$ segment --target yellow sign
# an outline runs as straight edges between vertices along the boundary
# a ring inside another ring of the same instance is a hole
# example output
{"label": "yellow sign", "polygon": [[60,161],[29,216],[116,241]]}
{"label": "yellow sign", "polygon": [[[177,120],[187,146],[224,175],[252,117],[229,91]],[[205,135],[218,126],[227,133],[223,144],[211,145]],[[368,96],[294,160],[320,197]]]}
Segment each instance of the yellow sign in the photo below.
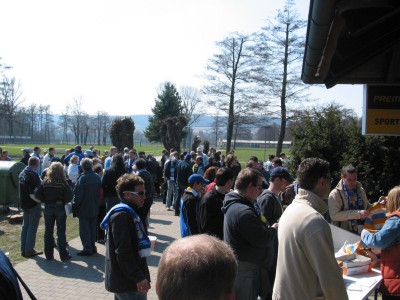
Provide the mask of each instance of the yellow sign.
{"label": "yellow sign", "polygon": [[400,85],[364,85],[364,108],[362,132],[365,135],[400,135]]}

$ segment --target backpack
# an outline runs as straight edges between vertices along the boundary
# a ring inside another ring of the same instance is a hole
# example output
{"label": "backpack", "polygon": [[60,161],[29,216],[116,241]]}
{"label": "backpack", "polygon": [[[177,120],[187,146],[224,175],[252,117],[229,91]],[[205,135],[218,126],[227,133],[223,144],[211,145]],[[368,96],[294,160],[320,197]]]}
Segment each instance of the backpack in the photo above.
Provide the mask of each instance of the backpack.
{"label": "backpack", "polygon": [[299,187],[300,188],[299,184],[294,183],[289,185],[283,191],[279,193],[279,197],[281,198],[284,209],[289,205],[291,204],[298,192]]}
{"label": "backpack", "polygon": [[0,248],[0,299],[5,300],[21,300],[23,299],[21,291],[19,286],[18,281],[19,280],[27,292],[29,296],[32,300],[37,300],[36,298],[22,279],[13,267],[8,258]]}

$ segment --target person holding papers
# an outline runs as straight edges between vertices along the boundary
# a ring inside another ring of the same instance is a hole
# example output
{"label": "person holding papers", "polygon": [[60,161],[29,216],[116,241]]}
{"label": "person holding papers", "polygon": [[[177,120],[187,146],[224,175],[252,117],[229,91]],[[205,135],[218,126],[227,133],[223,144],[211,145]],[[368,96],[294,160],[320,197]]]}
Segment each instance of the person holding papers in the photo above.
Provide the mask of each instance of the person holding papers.
{"label": "person holding papers", "polygon": [[400,185],[392,189],[388,194],[386,206],[387,214],[387,220],[382,228],[377,233],[371,233],[364,229],[361,234],[361,241],[363,245],[381,250],[381,270],[383,281],[379,289],[381,294],[382,292],[383,300],[392,299],[400,299],[400,236]]}

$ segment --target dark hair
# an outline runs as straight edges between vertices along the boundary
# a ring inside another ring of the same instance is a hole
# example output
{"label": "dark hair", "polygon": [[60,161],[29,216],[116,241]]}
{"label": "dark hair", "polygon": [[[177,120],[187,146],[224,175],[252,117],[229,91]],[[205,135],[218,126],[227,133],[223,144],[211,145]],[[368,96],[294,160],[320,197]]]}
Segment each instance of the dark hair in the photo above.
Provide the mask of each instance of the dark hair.
{"label": "dark hair", "polygon": [[350,164],[351,165],[344,166],[341,171],[341,176],[342,174],[345,178],[345,175],[348,173],[353,174],[357,173],[357,169],[354,166]]}
{"label": "dark hair", "polygon": [[251,156],[249,160],[253,161],[257,163],[258,163],[258,158],[255,156]]}
{"label": "dark hair", "polygon": [[55,148],[54,147],[50,147],[48,150],[49,152],[53,150],[55,150]]}
{"label": "dark hair", "polygon": [[253,168],[255,163],[257,163],[253,160],[249,160],[246,165],[246,168]]}
{"label": "dark hair", "polygon": [[112,158],[111,167],[112,168],[118,170],[120,170],[125,169],[123,157],[121,154],[114,154]]}
{"label": "dark hair", "polygon": [[282,161],[279,157],[275,157],[272,161],[272,163],[276,166],[282,166]]}
{"label": "dark hair", "polygon": [[232,161],[235,159],[237,162],[237,159],[235,155],[233,154],[228,154],[226,158],[226,165],[229,166],[230,166]]}
{"label": "dark hair", "polygon": [[40,162],[38,158],[34,156],[31,156],[28,161],[28,166],[30,167],[34,167],[38,165],[39,165]]}
{"label": "dark hair", "polygon": [[103,169],[103,168],[101,164],[98,164],[94,166],[93,169],[97,174],[100,174]]}
{"label": "dark hair", "polygon": [[222,241],[212,236],[203,234],[187,237],[174,241],[164,252],[159,263],[157,277],[157,284],[158,296],[160,300],[184,300],[188,299],[197,300],[202,300],[206,299],[213,300],[221,299],[228,294],[232,293],[237,272],[237,262],[234,254],[231,248]]}
{"label": "dark hair", "polygon": [[271,154],[270,156],[269,154],[269,160],[271,160],[275,158],[275,155]]}
{"label": "dark hair", "polygon": [[299,166],[297,172],[297,180],[302,189],[308,190],[312,190],[316,185],[319,178],[323,177],[327,177],[330,173],[329,166],[328,162],[319,158],[307,158],[302,161]]}
{"label": "dark hair", "polygon": [[80,163],[81,166],[83,171],[87,171],[92,170],[93,166],[93,163],[91,159],[89,158],[83,158]]}
{"label": "dark hair", "polygon": [[38,151],[36,150],[41,149],[40,146],[35,146],[34,149],[34,151]]}
{"label": "dark hair", "polygon": [[119,177],[117,181],[117,184],[115,188],[120,199],[123,199],[123,193],[126,191],[131,191],[135,190],[135,187],[139,185],[144,185],[144,182],[142,178],[137,175],[132,173],[133,174],[125,174]]}
{"label": "dark hair", "polygon": [[250,168],[246,168],[242,170],[241,170],[238,175],[235,184],[235,189],[242,191],[246,190],[246,189],[250,183],[254,186],[257,186],[259,178],[263,178],[263,175],[256,169]]}
{"label": "dark hair", "polygon": [[232,169],[225,167],[218,169],[215,176],[216,180],[216,185],[219,186],[224,186],[230,179],[234,179],[235,175],[235,173]]}
{"label": "dark hair", "polygon": [[142,158],[138,158],[135,163],[136,166],[138,170],[140,170],[146,168],[146,161]]}

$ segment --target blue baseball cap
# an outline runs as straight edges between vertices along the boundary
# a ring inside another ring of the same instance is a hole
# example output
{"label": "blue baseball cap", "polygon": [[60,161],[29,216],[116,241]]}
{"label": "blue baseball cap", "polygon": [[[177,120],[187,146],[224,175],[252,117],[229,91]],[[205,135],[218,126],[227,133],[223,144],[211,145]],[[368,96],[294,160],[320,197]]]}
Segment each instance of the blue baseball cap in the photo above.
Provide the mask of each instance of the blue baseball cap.
{"label": "blue baseball cap", "polygon": [[284,167],[279,166],[272,169],[270,174],[271,178],[277,177],[281,177],[285,179],[290,183],[294,181],[294,179]]}
{"label": "blue baseball cap", "polygon": [[210,181],[204,178],[199,174],[194,174],[190,176],[188,180],[189,182],[189,184],[194,184],[195,182],[199,182],[204,184],[208,184],[209,182]]}

